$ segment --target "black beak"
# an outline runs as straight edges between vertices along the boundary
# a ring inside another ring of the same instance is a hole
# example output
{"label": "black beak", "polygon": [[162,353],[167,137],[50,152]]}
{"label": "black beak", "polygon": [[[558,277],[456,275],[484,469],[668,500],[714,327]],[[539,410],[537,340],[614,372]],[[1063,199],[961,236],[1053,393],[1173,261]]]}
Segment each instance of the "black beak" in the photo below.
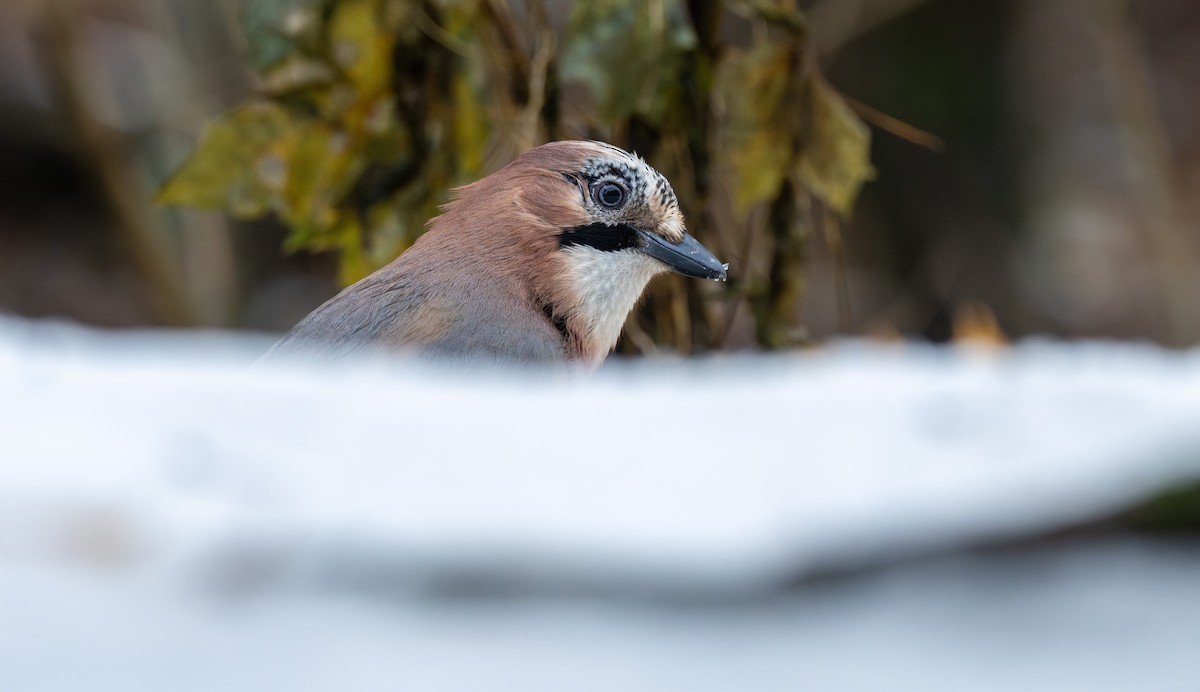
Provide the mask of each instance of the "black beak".
{"label": "black beak", "polygon": [[682,241],[675,245],[656,233],[642,230],[637,230],[638,246],[643,253],[662,262],[674,272],[690,277],[723,281],[726,279],[728,265],[721,263],[712,253],[689,234],[685,233]]}

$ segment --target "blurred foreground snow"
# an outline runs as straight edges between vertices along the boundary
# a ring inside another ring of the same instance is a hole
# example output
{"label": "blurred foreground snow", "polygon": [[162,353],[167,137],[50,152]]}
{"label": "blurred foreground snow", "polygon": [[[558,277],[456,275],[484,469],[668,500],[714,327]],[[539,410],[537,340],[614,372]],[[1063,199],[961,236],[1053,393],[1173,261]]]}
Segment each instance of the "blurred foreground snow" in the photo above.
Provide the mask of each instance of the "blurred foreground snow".
{"label": "blurred foreground snow", "polygon": [[1016,552],[955,553],[959,549],[1048,533],[1113,514],[1173,484],[1200,479],[1200,357],[1134,346],[1025,344],[1003,355],[842,345],[810,356],[607,367],[590,380],[520,381],[514,377],[420,372],[378,363],[328,370],[252,363],[268,343],[214,336],[108,335],[67,327],[0,319],[0,690],[552,690],[965,689],[1008,690],[1195,689],[1194,646],[1200,639],[1200,551],[1197,546],[1104,538]]}

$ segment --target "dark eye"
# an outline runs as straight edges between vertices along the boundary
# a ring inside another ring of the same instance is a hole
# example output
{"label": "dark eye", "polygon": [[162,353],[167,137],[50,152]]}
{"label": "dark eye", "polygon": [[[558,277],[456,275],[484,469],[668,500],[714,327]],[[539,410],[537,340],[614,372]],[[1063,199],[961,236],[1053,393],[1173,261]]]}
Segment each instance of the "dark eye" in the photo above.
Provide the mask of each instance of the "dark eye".
{"label": "dark eye", "polygon": [[602,205],[609,208],[615,208],[621,206],[625,200],[626,194],[624,188],[617,184],[612,182],[605,182],[596,187],[594,195],[596,200]]}

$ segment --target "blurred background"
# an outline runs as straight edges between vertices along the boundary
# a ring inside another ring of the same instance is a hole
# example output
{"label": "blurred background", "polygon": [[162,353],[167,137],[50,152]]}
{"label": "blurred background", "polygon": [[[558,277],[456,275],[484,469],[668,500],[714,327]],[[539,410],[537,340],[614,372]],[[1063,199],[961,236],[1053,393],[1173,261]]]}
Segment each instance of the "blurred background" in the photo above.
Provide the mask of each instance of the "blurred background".
{"label": "blurred background", "polygon": [[566,2],[334,0],[6,0],[0,7],[0,310],[24,316],[64,318],[102,327],[177,326],[283,331],[346,283],[392,258],[412,240],[452,185],[470,182],[545,139],[595,137],[638,150],[673,180],[693,232],[732,265],[728,287],[661,278],[628,327],[622,352],[774,349],[850,334],[942,340],[974,333],[1132,339],[1186,347],[1200,338],[1198,217],[1200,208],[1200,6],[1188,0],[917,0]]}
{"label": "blurred background", "polygon": [[[1200,2],[1176,0],[2,0],[0,7],[0,632],[3,691],[312,689],[727,690],[759,689],[1196,690],[1195,647],[1200,635],[1200,305]],[[691,231],[731,266],[728,284],[657,278],[618,345],[621,354],[804,353],[680,360],[617,357],[585,384],[430,375],[375,362],[330,369],[245,365],[316,305],[404,250],[450,194],[542,141],[594,137],[640,152],[673,182]],[[1012,348],[939,348],[931,344],[1012,343]]]}

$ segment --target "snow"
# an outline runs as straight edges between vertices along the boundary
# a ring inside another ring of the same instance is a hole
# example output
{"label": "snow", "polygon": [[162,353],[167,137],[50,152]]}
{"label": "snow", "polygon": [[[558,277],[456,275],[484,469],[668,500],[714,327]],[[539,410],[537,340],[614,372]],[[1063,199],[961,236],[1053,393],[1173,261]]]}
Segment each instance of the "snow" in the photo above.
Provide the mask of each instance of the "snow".
{"label": "snow", "polygon": [[[1112,514],[1172,485],[1200,478],[1200,356],[1141,345],[1028,343],[1001,351],[840,344],[807,355],[608,365],[592,378],[523,378],[512,373],[438,373],[376,360],[326,369],[302,363],[254,363],[270,341],[221,334],[115,333],[0,319],[0,623],[0,673],[3,690],[506,689],[1128,689],[1152,679],[1156,689],[1188,689],[1200,621],[1200,553],[1190,546],[1106,538],[1018,555],[955,553],[957,549],[1048,532]],[[804,582],[805,577],[888,563],[899,566],[857,577]]]}

